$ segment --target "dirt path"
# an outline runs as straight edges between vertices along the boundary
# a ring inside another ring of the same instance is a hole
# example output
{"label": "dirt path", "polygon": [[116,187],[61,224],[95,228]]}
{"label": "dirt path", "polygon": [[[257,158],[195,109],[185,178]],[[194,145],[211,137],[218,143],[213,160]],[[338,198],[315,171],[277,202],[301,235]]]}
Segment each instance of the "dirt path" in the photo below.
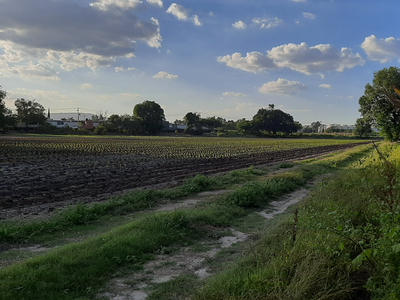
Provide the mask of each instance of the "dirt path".
{"label": "dirt path", "polygon": [[[143,270],[110,280],[103,292],[98,295],[99,298],[113,300],[145,300],[151,292],[151,288],[157,284],[167,282],[181,275],[195,275],[201,280],[213,274],[209,269],[208,259],[215,257],[218,252],[231,246],[236,243],[246,241],[251,234],[238,231],[234,228],[230,228],[231,235],[221,237],[217,240],[213,239],[209,239],[202,241],[202,247],[208,251],[195,251],[189,247],[181,247],[176,252],[167,254],[163,253],[156,255],[155,259],[145,264]],[[307,189],[303,188],[293,192],[270,204],[267,208],[257,213],[267,219],[272,219],[275,215],[283,213],[289,206],[298,202],[307,197],[310,191]],[[169,211],[181,208],[194,208],[198,202],[205,200],[209,196],[213,196],[227,192],[229,191],[218,191],[216,192],[207,192],[199,194],[197,198],[189,199],[181,202],[158,207],[156,211]],[[312,184],[316,184],[320,179],[313,182]]]}

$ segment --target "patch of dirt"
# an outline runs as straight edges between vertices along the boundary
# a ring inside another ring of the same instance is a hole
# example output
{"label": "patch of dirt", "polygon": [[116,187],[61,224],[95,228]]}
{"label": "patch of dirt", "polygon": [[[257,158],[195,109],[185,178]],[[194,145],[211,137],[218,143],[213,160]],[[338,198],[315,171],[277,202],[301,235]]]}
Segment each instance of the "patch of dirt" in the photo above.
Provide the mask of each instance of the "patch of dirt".
{"label": "patch of dirt", "polygon": [[47,215],[62,207],[79,202],[97,202],[128,191],[139,188],[149,188],[173,186],[185,179],[200,174],[206,175],[222,173],[252,166],[262,166],[284,161],[294,161],[316,157],[332,152],[357,146],[362,143],[336,145],[262,153],[245,154],[234,156],[204,159],[190,158],[171,158],[165,159],[139,154],[132,155],[124,154],[90,155],[60,156],[56,153],[46,153],[50,156],[42,157],[36,157],[34,152],[27,156],[16,157],[9,153],[0,158],[0,188],[2,192],[0,196],[0,220],[18,216],[37,218],[41,215]]}
{"label": "patch of dirt", "polygon": [[97,296],[113,300],[137,300],[146,299],[148,295],[148,288],[155,284],[167,282],[178,276],[188,274],[196,274],[199,278],[203,279],[211,275],[204,264],[206,259],[214,257],[221,249],[228,248],[235,243],[244,241],[248,238],[247,234],[232,229],[232,236],[226,236],[222,237],[216,242],[212,240],[204,242],[204,246],[211,246],[210,250],[203,252],[196,252],[188,247],[182,247],[176,253],[170,254],[158,254],[155,259],[145,264],[142,271],[131,274],[127,276],[113,279],[109,282],[106,288],[107,291],[100,294]]}
{"label": "patch of dirt", "polygon": [[[98,295],[99,299],[101,297],[112,300],[141,300],[146,299],[150,291],[151,286],[160,283],[167,282],[180,275],[191,274],[197,275],[201,280],[211,275],[207,266],[206,260],[215,256],[221,249],[228,248],[238,242],[246,241],[250,235],[241,232],[231,228],[232,235],[225,236],[220,238],[216,244],[213,240],[204,241],[203,245],[211,249],[203,252],[196,252],[187,247],[180,248],[176,253],[170,254],[158,254],[155,259],[147,263],[142,271],[131,274],[124,277],[115,278],[110,281],[105,289],[106,291]],[[259,214],[267,219],[271,219],[277,214],[283,213],[288,207],[300,201],[309,195],[309,190],[303,188],[287,195],[276,201],[271,202],[269,207],[265,210],[258,212]],[[178,206],[166,206],[165,209],[173,209],[194,203],[198,203],[202,199],[189,199]],[[328,176],[323,175],[311,183],[313,186]],[[201,193],[204,195],[214,195],[225,191]]]}

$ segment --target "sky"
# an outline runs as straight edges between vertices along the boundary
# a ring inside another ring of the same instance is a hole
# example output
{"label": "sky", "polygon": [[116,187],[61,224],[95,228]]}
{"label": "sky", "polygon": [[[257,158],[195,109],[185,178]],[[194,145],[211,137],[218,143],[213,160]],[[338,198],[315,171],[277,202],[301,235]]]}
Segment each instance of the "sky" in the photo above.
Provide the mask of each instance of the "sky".
{"label": "sky", "polygon": [[188,112],[199,112],[203,118],[217,116],[230,120],[251,119],[260,108],[266,108],[271,104],[289,114],[304,125],[317,121],[327,124],[353,124],[360,117],[358,99],[363,95],[365,84],[372,82],[375,71],[398,65],[400,60],[400,2],[385,0],[205,0],[198,1],[180,0],[172,1],[156,0],[0,0],[0,86],[7,92],[6,105],[13,110],[16,98],[35,100],[53,113],[77,113],[78,109],[82,116],[95,113],[118,114],[131,114],[135,105],[146,100],[154,101],[161,105],[169,122],[180,119]]}

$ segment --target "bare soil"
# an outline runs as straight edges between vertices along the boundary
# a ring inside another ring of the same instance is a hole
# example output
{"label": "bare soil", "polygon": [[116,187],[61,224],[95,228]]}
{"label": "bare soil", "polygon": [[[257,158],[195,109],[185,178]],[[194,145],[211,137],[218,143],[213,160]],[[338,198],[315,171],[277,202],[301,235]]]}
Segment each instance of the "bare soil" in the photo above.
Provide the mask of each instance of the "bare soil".
{"label": "bare soil", "polygon": [[74,156],[62,158],[54,158],[17,161],[7,161],[7,158],[3,158],[0,164],[0,220],[17,215],[38,214],[42,212],[51,212],[60,207],[79,202],[97,202],[136,188],[173,186],[185,179],[192,177],[198,174],[209,175],[253,166],[266,165],[283,161],[295,161],[320,156],[335,151],[354,147],[364,143],[358,143],[326,146],[237,156],[210,159],[158,160],[154,158],[145,158],[138,164],[137,155]]}

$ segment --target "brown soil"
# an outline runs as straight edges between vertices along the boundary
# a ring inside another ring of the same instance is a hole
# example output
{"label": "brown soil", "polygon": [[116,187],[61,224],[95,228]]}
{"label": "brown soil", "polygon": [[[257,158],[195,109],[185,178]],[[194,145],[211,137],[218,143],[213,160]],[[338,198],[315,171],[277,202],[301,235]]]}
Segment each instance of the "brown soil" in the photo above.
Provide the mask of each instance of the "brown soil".
{"label": "brown soil", "polygon": [[320,147],[273,152],[203,160],[199,159],[173,160],[159,160],[152,158],[145,162],[138,164],[135,155],[78,156],[43,160],[25,161],[20,163],[10,162],[2,162],[0,166],[1,175],[0,186],[0,219],[4,219],[12,211],[20,215],[25,213],[23,208],[35,205],[37,212],[45,210],[52,211],[59,206],[80,201],[85,202],[95,202],[131,189],[159,185],[175,185],[184,179],[200,174],[208,175],[253,166],[264,165],[281,161],[290,161],[299,160],[326,154],[330,152],[353,147],[360,144],[345,144]]}

